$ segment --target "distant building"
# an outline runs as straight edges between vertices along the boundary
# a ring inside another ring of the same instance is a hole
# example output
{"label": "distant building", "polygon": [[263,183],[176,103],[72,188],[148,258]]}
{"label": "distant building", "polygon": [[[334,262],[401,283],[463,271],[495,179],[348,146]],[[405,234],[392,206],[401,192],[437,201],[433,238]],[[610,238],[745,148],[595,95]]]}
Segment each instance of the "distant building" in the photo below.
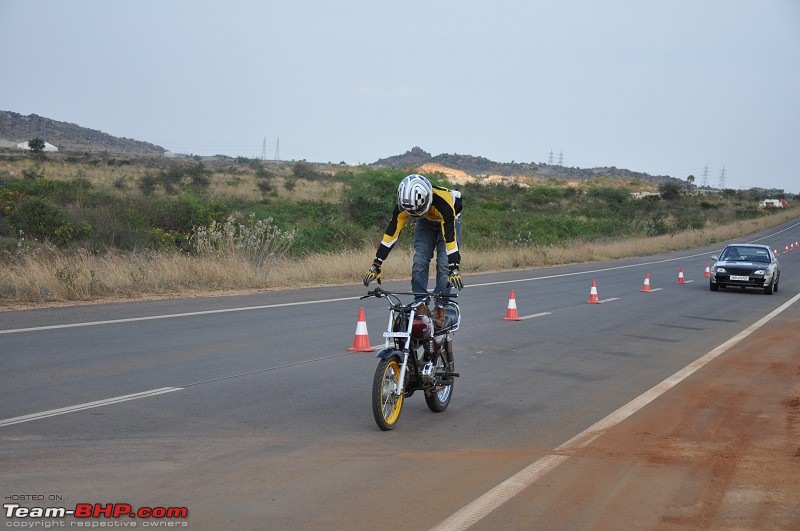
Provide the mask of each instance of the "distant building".
{"label": "distant building", "polygon": [[785,200],[771,199],[765,199],[760,202],[760,207],[765,208],[787,208],[788,204]]}
{"label": "distant building", "polygon": [[[59,151],[57,147],[45,141],[45,146],[43,151],[50,152],[54,152]],[[27,141],[23,142],[17,144],[17,149],[21,149],[30,150],[30,148]]]}
{"label": "distant building", "polygon": [[631,196],[635,199],[642,199],[646,197],[660,197],[662,193],[658,192],[653,192],[642,191],[638,192],[631,192]]}

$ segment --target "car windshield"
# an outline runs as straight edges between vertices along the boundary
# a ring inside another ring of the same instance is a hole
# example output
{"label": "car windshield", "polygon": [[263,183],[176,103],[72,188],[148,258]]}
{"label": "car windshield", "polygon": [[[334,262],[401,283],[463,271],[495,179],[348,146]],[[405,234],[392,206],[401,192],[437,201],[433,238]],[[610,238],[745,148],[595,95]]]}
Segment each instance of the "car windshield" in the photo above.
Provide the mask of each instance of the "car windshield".
{"label": "car windshield", "polygon": [[721,256],[721,260],[763,263],[769,263],[770,259],[768,251],[761,248],[745,247],[739,246],[727,248]]}

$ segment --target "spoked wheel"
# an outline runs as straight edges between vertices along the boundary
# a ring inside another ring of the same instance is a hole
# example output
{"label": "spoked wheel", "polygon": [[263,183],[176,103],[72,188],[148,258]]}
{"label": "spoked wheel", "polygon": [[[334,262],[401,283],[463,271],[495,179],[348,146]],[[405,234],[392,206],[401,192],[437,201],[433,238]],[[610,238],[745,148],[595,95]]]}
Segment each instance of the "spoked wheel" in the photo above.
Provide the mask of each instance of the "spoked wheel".
{"label": "spoked wheel", "polygon": [[[434,392],[426,392],[425,399],[430,410],[434,412],[444,412],[448,406],[452,396],[453,384],[449,383],[448,385],[442,386]],[[446,366],[440,355],[435,369],[437,373],[445,370]]]}
{"label": "spoked wheel", "polygon": [[374,419],[380,428],[385,431],[394,429],[401,412],[404,397],[396,392],[400,386],[400,366],[396,358],[388,358],[380,361],[375,373],[372,391],[372,406]]}

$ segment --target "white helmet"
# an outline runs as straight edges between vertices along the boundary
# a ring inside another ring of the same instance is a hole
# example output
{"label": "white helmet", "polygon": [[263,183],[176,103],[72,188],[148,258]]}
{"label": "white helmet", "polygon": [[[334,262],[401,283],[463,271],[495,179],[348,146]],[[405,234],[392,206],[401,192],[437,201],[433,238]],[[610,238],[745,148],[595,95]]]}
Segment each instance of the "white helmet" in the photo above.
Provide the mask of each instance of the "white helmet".
{"label": "white helmet", "polygon": [[405,177],[399,185],[397,193],[398,206],[414,217],[418,217],[424,215],[429,209],[432,203],[433,191],[430,181],[424,176],[417,174],[412,174]]}

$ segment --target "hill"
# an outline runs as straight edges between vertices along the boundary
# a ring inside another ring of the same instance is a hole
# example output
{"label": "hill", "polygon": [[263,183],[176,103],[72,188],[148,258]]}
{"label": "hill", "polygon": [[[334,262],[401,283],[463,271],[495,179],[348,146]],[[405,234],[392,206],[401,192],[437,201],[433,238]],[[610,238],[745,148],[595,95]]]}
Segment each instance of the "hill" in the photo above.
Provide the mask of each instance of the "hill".
{"label": "hill", "polygon": [[85,152],[106,152],[128,155],[146,155],[163,156],[166,150],[161,147],[148,142],[139,141],[126,138],[115,137],[104,132],[79,126],[71,123],[58,121],[32,114],[27,116],[8,111],[0,111],[0,147],[15,147],[18,143],[25,142],[37,137],[58,147],[60,151]]}
{"label": "hill", "polygon": [[[572,181],[579,181],[602,177],[631,180],[640,180],[658,184],[673,181],[682,183],[681,179],[665,176],[656,176],[614,167],[604,167],[587,169],[539,163],[501,163],[477,156],[453,154],[442,154],[433,156],[419,147],[415,147],[403,154],[378,160],[372,165],[399,169],[429,167],[432,171],[442,167],[459,171],[470,176],[490,178],[490,180],[510,180],[501,177],[510,178],[524,176],[535,176],[541,178],[554,178]],[[458,182],[458,177],[453,175]]]}
{"label": "hill", "polygon": [[[570,181],[581,181],[602,177],[649,182],[656,185],[671,181],[683,183],[681,179],[668,176],[656,176],[614,167],[604,167],[588,169],[538,163],[499,163],[479,156],[452,154],[442,154],[434,156],[419,147],[415,147],[403,154],[377,160],[371,166],[397,169],[418,168],[429,171],[440,171],[447,174],[457,182],[464,182],[478,178],[485,182],[513,182],[515,177],[555,178]],[[19,143],[38,137],[58,147],[60,151],[77,152],[104,152],[127,156],[162,156],[167,152],[164,148],[148,142],[116,137],[100,131],[31,114],[27,116],[8,111],[0,111],[0,147],[14,147]]]}

